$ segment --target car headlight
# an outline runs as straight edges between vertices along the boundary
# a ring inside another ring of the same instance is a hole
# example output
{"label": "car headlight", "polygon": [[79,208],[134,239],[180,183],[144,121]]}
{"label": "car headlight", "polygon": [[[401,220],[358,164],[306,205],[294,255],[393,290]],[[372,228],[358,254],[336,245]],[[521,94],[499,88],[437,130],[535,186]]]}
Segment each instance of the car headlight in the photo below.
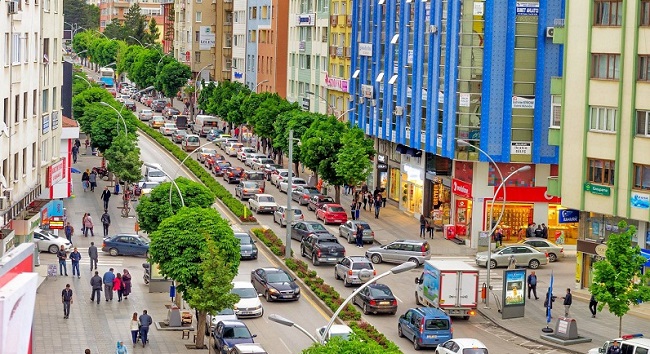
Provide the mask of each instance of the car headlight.
{"label": "car headlight", "polygon": [[269,292],[272,293],[278,293],[278,290],[273,288],[269,288]]}
{"label": "car headlight", "polygon": [[297,294],[300,293],[300,288],[297,288],[293,291]]}
{"label": "car headlight", "polygon": [[255,306],[256,311],[258,309],[262,309],[262,304],[259,304],[256,308]]}

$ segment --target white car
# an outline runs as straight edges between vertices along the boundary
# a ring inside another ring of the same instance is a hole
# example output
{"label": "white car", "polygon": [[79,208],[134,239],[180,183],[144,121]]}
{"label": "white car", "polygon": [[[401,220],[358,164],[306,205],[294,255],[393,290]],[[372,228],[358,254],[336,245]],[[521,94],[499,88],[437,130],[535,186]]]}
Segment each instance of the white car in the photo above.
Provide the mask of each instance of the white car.
{"label": "white car", "polygon": [[353,332],[349,326],[345,325],[331,325],[328,335],[324,335],[325,330],[326,326],[321,327],[316,329],[316,338],[320,344],[324,340],[325,344],[330,338],[335,337],[340,337],[347,340]]}
{"label": "white car", "polygon": [[148,121],[152,119],[153,115],[153,111],[150,109],[141,109],[138,115],[138,116],[141,121]]}
{"label": "white car", "polygon": [[173,134],[177,129],[177,127],[175,123],[163,123],[165,124],[161,127],[160,128],[160,132],[164,135],[169,136]]}
{"label": "white car", "polygon": [[234,310],[235,314],[238,318],[243,317],[263,317],[264,312],[260,298],[261,294],[258,294],[252,283],[244,281],[233,281],[233,286],[232,293],[239,295],[240,299],[234,306]]}
{"label": "white car", "polygon": [[265,158],[260,158],[253,162],[252,166],[253,170],[263,171],[267,164],[268,165],[275,164],[274,160],[270,158],[264,157]]}
{"label": "white car", "polygon": [[251,167],[252,169],[254,164],[258,159],[265,158],[267,156],[261,153],[253,153],[247,155],[245,160],[244,163],[245,165]]}
{"label": "white car", "polygon": [[[296,187],[297,186],[301,185],[305,186],[307,185],[307,181],[301,178],[294,177],[293,179],[292,177],[292,192]],[[285,178],[285,179],[281,181],[279,185],[279,189],[281,192],[288,193],[288,179]]]}
{"label": "white car", "polygon": [[254,148],[250,147],[243,147],[238,150],[236,155],[237,159],[241,161],[245,161],[249,154],[252,154],[256,152]]}
{"label": "white car", "polygon": [[227,139],[220,142],[219,145],[220,148],[225,151],[226,147],[232,143],[237,143],[239,142],[238,139],[234,138],[227,138]]}
{"label": "white car", "polygon": [[277,211],[278,206],[273,196],[269,194],[256,194],[249,199],[249,209],[254,212],[258,214],[264,212],[274,213],[276,209]]}
{"label": "white car", "polygon": [[231,156],[231,157],[236,156],[238,150],[242,147],[243,147],[243,144],[239,143],[230,143],[230,144],[226,146],[225,151],[226,155]]}
{"label": "white car", "polygon": [[59,251],[61,246],[64,246],[64,250],[68,250],[73,246],[65,237],[59,237],[53,234],[48,231],[43,230],[39,228],[36,228],[33,235],[33,241],[36,245],[40,253],[41,252],[47,252],[55,254]]}
{"label": "white car", "polygon": [[233,138],[228,134],[222,134],[213,140],[213,142],[214,144],[220,147],[221,147],[221,144],[227,140]]}
{"label": "white car", "polygon": [[141,190],[141,195],[146,195],[150,194],[152,190],[156,187],[162,183],[160,182],[146,181],[143,181],[139,182],[139,187]]}
{"label": "white car", "polygon": [[475,354],[488,354],[488,349],[483,343],[478,340],[471,338],[454,338],[443,343],[438,346],[435,351],[435,354],[457,354],[468,353]]}
{"label": "white car", "polygon": [[211,314],[206,315],[206,332],[205,330],[206,335],[210,335],[216,326],[220,321],[237,320],[237,316],[235,314],[233,309],[227,308],[222,310],[215,315],[214,316],[210,315]]}

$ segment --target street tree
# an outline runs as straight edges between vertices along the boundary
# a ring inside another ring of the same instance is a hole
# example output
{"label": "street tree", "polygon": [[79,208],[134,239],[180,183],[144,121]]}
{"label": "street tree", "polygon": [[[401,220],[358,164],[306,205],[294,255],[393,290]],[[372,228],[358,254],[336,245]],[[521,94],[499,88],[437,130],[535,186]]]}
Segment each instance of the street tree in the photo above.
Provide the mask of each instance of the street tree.
{"label": "street tree", "polygon": [[159,73],[156,77],[156,88],[160,87],[159,91],[162,91],[166,97],[170,97],[173,105],[173,99],[181,88],[186,84],[191,75],[191,70],[188,65],[183,64],[172,58],[166,56],[162,59],[169,58],[170,62],[162,67]]}
{"label": "street tree", "polygon": [[140,159],[140,150],[136,143],[135,136],[122,133],[114,138],[111,145],[104,153],[104,157],[108,162],[108,170],[117,176],[119,180],[124,181],[128,184],[134,183],[138,181],[142,178],[141,170],[142,162]]}
{"label": "street tree", "polygon": [[639,245],[632,246],[632,238],[637,232],[637,228],[622,221],[618,225],[619,232],[610,234],[606,243],[607,248],[604,259],[595,263],[593,280],[590,290],[598,302],[598,311],[602,311],[606,304],[609,311],[619,318],[618,336],[622,336],[622,318],[630,309],[630,305],[637,305],[642,302],[650,301],[650,273],[642,274],[641,270],[646,260],[640,253]]}
{"label": "street tree", "polygon": [[[101,152],[103,153],[111,147],[116,137],[120,134],[124,134],[124,124],[117,114],[110,108],[96,103],[84,113],[84,120],[90,121],[90,131],[92,146],[97,148]],[[135,129],[131,125],[127,124],[128,133],[134,133]],[[135,135],[131,135],[131,140],[136,140]]]}
{"label": "street tree", "polygon": [[149,44],[152,45],[157,43],[159,39],[160,35],[160,31],[158,27],[158,25],[154,17],[153,17],[149,20],[146,33],[142,42],[145,45]]}
{"label": "street tree", "polygon": [[[303,111],[297,107],[294,109],[280,113],[274,123],[274,128],[273,147],[282,152],[288,151],[289,142],[288,138],[290,130],[293,130],[293,137],[299,139],[301,138],[304,133],[316,119],[322,119],[326,117],[320,114]],[[294,172],[298,175],[300,158],[300,145],[294,143],[293,150],[293,161],[295,164]],[[315,179],[319,176],[315,175]]]}
{"label": "street tree", "polygon": [[[157,263],[162,275],[175,281],[177,285],[177,290],[186,297],[196,297],[200,290],[210,286],[213,293],[223,289],[223,283],[232,281],[238,269],[240,260],[239,242],[228,222],[213,208],[195,208],[182,208],[174,215],[162,221],[157,230],[150,234],[151,241],[149,251],[150,257],[153,263]],[[203,299],[194,303],[198,312],[198,326],[197,347],[202,347],[204,338],[203,334],[208,309],[215,309],[216,305],[212,306],[201,302],[207,301]],[[210,257],[209,253],[212,246],[216,246],[216,251],[222,259],[219,265],[208,265],[213,272],[206,275],[204,269],[208,266],[202,265],[206,257]],[[228,298],[220,303],[226,305],[232,305],[233,298]],[[218,277],[222,278],[213,282],[211,277]],[[218,268],[223,268],[227,271],[218,272]]]}
{"label": "street tree", "polygon": [[244,92],[246,94],[250,94],[250,90],[245,86],[239,82],[223,81],[216,86],[209,89],[206,93],[205,100],[202,106],[207,113],[216,115],[227,121],[230,108],[229,110],[228,102],[240,92]]}
{"label": "street tree", "polygon": [[117,57],[119,46],[118,41],[108,39],[104,38],[98,38],[91,42],[89,51],[91,55],[92,61],[102,67],[106,66],[117,61]]}
{"label": "street tree", "polygon": [[118,55],[117,67],[117,71],[121,73],[127,73],[127,75],[131,73],[132,67],[139,55],[141,55],[146,49],[140,46],[136,45],[125,46],[125,49],[120,51]]}
{"label": "street tree", "polygon": [[251,94],[245,90],[241,90],[235,94],[228,100],[226,102],[227,115],[224,119],[228,122],[235,126],[238,126],[246,122],[246,118],[244,115],[242,110],[243,104],[246,98]]}
{"label": "street tree", "polygon": [[[176,189],[171,182],[165,182],[154,188],[149,195],[141,197],[136,210],[140,226],[142,230],[150,234],[158,229],[158,227],[163,220],[171,216],[182,207],[181,201]],[[214,202],[215,196],[205,185],[180,177],[175,180],[183,196],[183,201],[187,207],[209,208]],[[172,188],[171,193],[171,206],[170,203],[170,188]]]}
{"label": "street tree", "polygon": [[[82,70],[74,72],[72,89],[73,97],[77,96],[84,91],[92,87],[99,87],[90,81],[87,76]],[[78,76],[82,77],[83,79],[76,77]],[[90,82],[90,87],[89,85]]]}
{"label": "street tree", "polygon": [[74,37],[72,41],[72,48],[74,52],[79,53],[78,55],[81,59],[83,65],[85,65],[88,57],[90,56],[89,49],[90,43],[96,38],[91,31],[83,31],[77,33]]}
{"label": "street tree", "polygon": [[141,13],[141,8],[138,3],[134,3],[124,16],[124,21],[122,25],[124,29],[125,38],[120,38],[129,44],[134,45],[146,44],[147,30],[147,17]]}
{"label": "street tree", "polygon": [[338,175],[342,177],[347,184],[355,186],[366,180],[372,168],[372,157],[375,153],[373,141],[365,137],[365,133],[360,128],[355,126],[346,130],[341,137],[342,148],[337,155],[337,162],[335,165],[335,169]]}
{"label": "street tree", "polygon": [[99,87],[93,87],[87,89],[76,95],[72,98],[73,111],[72,111],[74,119],[78,120],[80,127],[83,132],[90,133],[91,120],[85,120],[84,116],[88,107],[94,103],[101,102],[111,102],[115,98],[106,90]]}
{"label": "street tree", "polygon": [[65,0],[63,3],[63,12],[65,15],[65,21],[70,24],[89,30],[99,28],[99,16],[100,12],[97,6],[88,4],[82,0]]}
{"label": "street tree", "polygon": [[157,70],[157,65],[160,55],[156,50],[144,49],[137,57],[131,67],[128,77],[140,87],[146,87],[153,86],[156,80]]}
{"label": "street tree", "polygon": [[274,136],[274,123],[280,114],[286,111],[297,109],[297,103],[293,103],[293,104],[282,98],[276,93],[270,93],[266,92],[258,95],[262,100],[254,115],[249,120],[252,124],[257,136],[258,136],[273,140]]}
{"label": "street tree", "polygon": [[304,354],[335,354],[344,353],[367,354],[396,354],[401,352],[384,348],[374,341],[363,341],[357,338],[346,339],[339,337],[333,337],[324,345],[316,343],[301,352]]}
{"label": "street tree", "polygon": [[112,39],[124,41],[127,38],[126,29],[120,22],[120,21],[116,19],[107,24],[103,32],[105,36]]}

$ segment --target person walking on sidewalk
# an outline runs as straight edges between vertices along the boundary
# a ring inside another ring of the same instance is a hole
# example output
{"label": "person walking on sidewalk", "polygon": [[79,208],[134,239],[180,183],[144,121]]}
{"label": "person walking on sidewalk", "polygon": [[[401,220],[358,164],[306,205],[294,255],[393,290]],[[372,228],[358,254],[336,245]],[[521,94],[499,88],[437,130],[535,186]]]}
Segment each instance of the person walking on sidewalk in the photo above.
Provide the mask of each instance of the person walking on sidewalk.
{"label": "person walking on sidewalk", "polygon": [[84,236],[87,237],[88,233],[89,230],[90,232],[92,237],[94,237],[94,226],[92,218],[90,213],[87,213],[87,214],[84,220]]}
{"label": "person walking on sidewalk", "polygon": [[426,226],[427,221],[424,215],[422,214],[420,217],[419,221],[420,223],[420,238],[425,238]]}
{"label": "person walking on sidewalk", "polygon": [[378,219],[379,217],[380,210],[382,206],[382,202],[381,195],[377,195],[375,198],[374,202],[375,206],[375,219]]}
{"label": "person walking on sidewalk", "polygon": [[596,318],[597,307],[598,303],[593,294],[592,293],[589,303],[589,309],[592,315],[592,318]]}
{"label": "person walking on sidewalk", "polygon": [[536,292],[537,282],[537,277],[534,270],[530,273],[527,278],[528,292],[528,299],[532,298],[531,297],[531,290],[533,294],[535,299],[535,300],[539,300]]}
{"label": "person walking on sidewalk", "polygon": [[128,295],[131,293],[132,287],[131,281],[132,277],[127,269],[123,269],[122,280],[124,286],[123,287],[124,291],[123,289],[124,300],[128,299]]}
{"label": "person walking on sidewalk", "polygon": [[98,271],[95,271],[94,276],[91,278],[90,283],[92,292],[91,293],[91,299],[90,297],[91,302],[95,301],[95,297],[98,305],[100,302],[101,293],[102,287],[102,278],[98,275]]}
{"label": "person walking on sidewalk", "polygon": [[357,203],[354,201],[353,200],[350,206],[351,218],[352,220],[356,220],[355,215],[356,215],[356,211]]}
{"label": "person walking on sidewalk", "polygon": [[70,287],[70,284],[66,284],[65,289],[62,290],[62,299],[64,315],[64,319],[68,319],[69,318],[70,310],[70,306],[73,302],[73,292]]}
{"label": "person walking on sidewalk", "polygon": [[97,185],[97,173],[95,169],[93,169],[90,174],[89,177],[90,191],[93,192],[94,192],[94,190]]}
{"label": "person walking on sidewalk", "polygon": [[60,275],[63,276],[65,272],[65,276],[68,276],[67,271],[66,258],[67,260],[67,253],[65,249],[64,245],[61,245],[59,251],[57,252],[57,256],[59,263],[59,265]]}
{"label": "person walking on sidewalk", "polygon": [[570,308],[572,304],[572,296],[570,288],[567,288],[567,290],[566,295],[561,299],[564,299],[563,304],[565,308],[565,317],[568,317],[570,312]]}
{"label": "person walking on sidewalk", "polygon": [[124,347],[123,341],[117,341],[116,354],[127,354],[128,352],[128,351],[125,345]]}
{"label": "person walking on sidewalk", "polygon": [[363,234],[364,228],[362,224],[360,223],[358,224],[357,225],[356,233],[355,237],[356,245],[358,248],[363,248]]}
{"label": "person walking on sidewalk", "polygon": [[113,283],[115,279],[115,274],[113,273],[114,269],[110,267],[109,271],[106,272],[103,277],[103,281],[105,294],[105,298],[107,302],[113,300]]}
{"label": "person walking on sidewalk", "polygon": [[73,164],[76,164],[77,162],[78,155],[79,151],[79,147],[75,144],[72,148],[71,150],[73,159]]}
{"label": "person walking on sidewalk", "polygon": [[130,328],[133,346],[135,347],[136,343],[137,343],[138,333],[140,329],[140,323],[138,319],[138,315],[135,311],[132,316],[132,318],[130,322]]}
{"label": "person walking on sidewalk", "polygon": [[143,310],[143,314],[139,317],[140,325],[140,334],[142,342],[144,348],[148,340],[148,336],[149,328],[153,323],[152,316],[148,315],[147,310]]}
{"label": "person walking on sidewalk", "polygon": [[113,282],[113,291],[116,291],[118,296],[118,302],[122,302],[123,292],[123,288],[122,275],[118,272]]}
{"label": "person walking on sidewalk", "polygon": [[73,276],[75,276],[75,274],[80,278],[79,264],[80,258],[81,260],[81,255],[78,251],[77,247],[75,247],[73,251],[70,255],[69,258],[71,259],[72,271]]}
{"label": "person walking on sidewalk", "polygon": [[101,221],[103,226],[103,233],[104,237],[107,237],[109,234],[108,230],[111,223],[110,215],[108,214],[108,210],[106,209],[105,208],[104,213],[101,217]]}
{"label": "person walking on sidewalk", "polygon": [[73,243],[71,239],[73,235],[74,231],[74,229],[68,221],[64,229],[64,232],[67,239],[70,243],[72,245]]}
{"label": "person walking on sidewalk", "polygon": [[89,181],[90,171],[89,169],[85,169],[87,170],[83,172],[81,179],[83,187],[84,192],[86,192],[90,187]]}
{"label": "person walking on sidewalk", "polygon": [[88,253],[90,261],[90,270],[92,271],[94,265],[94,269],[97,270],[98,256],[98,250],[96,246],[95,247],[94,242],[91,242],[91,244],[88,249]]}
{"label": "person walking on sidewalk", "polygon": [[111,196],[111,193],[107,185],[105,187],[100,197],[101,199],[104,203],[104,209],[107,210],[108,208],[109,200]]}

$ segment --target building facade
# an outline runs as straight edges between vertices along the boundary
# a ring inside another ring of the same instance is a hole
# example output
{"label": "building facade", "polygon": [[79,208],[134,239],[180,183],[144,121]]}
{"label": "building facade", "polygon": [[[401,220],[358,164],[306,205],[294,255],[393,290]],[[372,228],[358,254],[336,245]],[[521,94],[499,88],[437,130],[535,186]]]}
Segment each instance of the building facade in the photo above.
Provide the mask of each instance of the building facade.
{"label": "building facade", "polygon": [[[368,182],[372,186],[386,188],[388,199],[416,218],[423,214],[440,228],[470,238],[470,244],[475,247],[481,230],[488,229],[490,205],[486,202],[492,198],[501,182],[498,172],[488,159],[492,158],[505,177],[527,163],[532,169],[509,177],[503,224],[507,226],[507,238],[518,237],[519,230],[532,222],[548,224],[560,206],[557,198],[547,197],[547,179],[557,168],[557,148],[547,143],[551,109],[550,78],[560,74],[561,47],[546,36],[546,28],[553,25],[554,19],[561,17],[563,4],[558,0],[519,2],[500,0],[491,2],[466,0],[460,2],[436,1],[380,1],[354,1],[352,16],[350,99],[353,110],[349,120],[377,139],[376,169]],[[470,146],[457,146],[458,138],[467,141]]]}
{"label": "building facade", "polygon": [[222,70],[215,70],[216,52],[221,53],[221,47],[217,47],[215,30],[216,26],[215,4],[207,1],[189,1],[179,0],[174,3],[175,18],[173,42],[174,56],[177,60],[186,64],[191,68],[193,79],[200,73],[198,80],[214,81],[217,76]]}
{"label": "building facade", "polygon": [[163,9],[163,1],[159,0],[153,0],[152,2],[144,1],[131,1],[109,0],[101,0],[98,5],[100,9],[100,31],[103,32],[106,26],[113,21],[123,21],[131,6],[137,3],[141,9],[140,13],[145,16],[149,20],[153,18],[156,22],[162,35],[164,29],[163,25],[165,21]]}
{"label": "building facade", "polygon": [[245,72],[245,67],[247,47],[246,37],[247,33],[247,12],[250,16],[252,14],[247,11],[247,0],[234,0],[233,9],[233,32],[230,45],[232,48],[232,81],[239,82],[245,85],[246,81]]}
{"label": "building facade", "polygon": [[350,75],[351,41],[352,19],[352,1],[348,0],[338,1],[330,1],[329,55],[329,59],[328,66],[325,70],[324,81],[323,85],[327,88],[327,101],[328,113],[340,118],[342,120],[346,119],[349,107],[349,92],[348,88]]}
{"label": "building facade", "polygon": [[619,231],[618,222],[623,221],[638,228],[633,243],[644,249],[650,248],[650,142],[650,103],[645,98],[650,92],[650,49],[647,45],[650,32],[650,4],[646,1],[628,1],[590,2],[568,2],[564,25],[554,28],[554,40],[565,45],[564,75],[553,80],[553,97],[561,114],[552,127],[550,141],[560,146],[560,169],[559,180],[551,180],[552,185],[557,183],[557,193],[562,196],[563,205],[580,211],[576,282],[582,287],[589,287],[593,278],[592,265],[604,256],[605,243],[610,233]]}

